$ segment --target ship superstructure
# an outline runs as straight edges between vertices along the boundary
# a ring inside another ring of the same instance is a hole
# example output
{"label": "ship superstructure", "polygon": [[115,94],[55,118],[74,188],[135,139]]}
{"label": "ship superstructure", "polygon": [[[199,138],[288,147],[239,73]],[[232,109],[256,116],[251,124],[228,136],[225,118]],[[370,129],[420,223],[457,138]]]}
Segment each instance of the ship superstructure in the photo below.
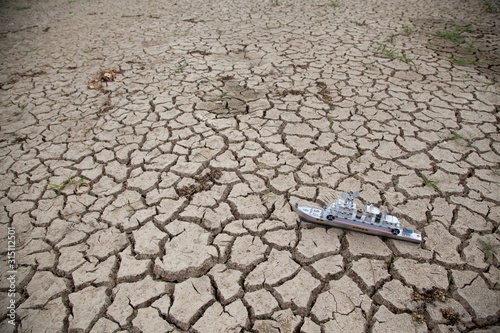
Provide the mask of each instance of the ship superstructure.
{"label": "ship superstructure", "polygon": [[403,228],[397,217],[388,214],[387,209],[383,215],[379,209],[366,203],[364,209],[358,209],[354,199],[359,196],[359,192],[351,193],[343,192],[340,199],[337,199],[327,207],[319,207],[312,205],[296,203],[293,208],[302,221],[312,223],[330,226],[391,238],[417,243],[421,243],[422,239],[421,235],[413,232],[413,230]]}

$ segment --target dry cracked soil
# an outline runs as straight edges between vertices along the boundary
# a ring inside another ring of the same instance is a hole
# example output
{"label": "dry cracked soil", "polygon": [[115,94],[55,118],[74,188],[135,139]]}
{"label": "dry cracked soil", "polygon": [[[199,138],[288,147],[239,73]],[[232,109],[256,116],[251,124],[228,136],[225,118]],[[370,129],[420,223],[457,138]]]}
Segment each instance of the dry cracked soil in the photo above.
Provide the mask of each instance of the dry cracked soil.
{"label": "dry cracked soil", "polygon": [[[493,0],[258,0],[252,1],[152,0],[5,0],[0,2],[0,253],[0,332],[201,332],[326,332],[462,332],[491,333],[500,331],[500,120],[500,3]],[[299,222],[291,207],[297,200],[323,204],[329,195],[361,190],[359,201],[389,209],[405,226],[423,234],[423,244],[413,244]]]}

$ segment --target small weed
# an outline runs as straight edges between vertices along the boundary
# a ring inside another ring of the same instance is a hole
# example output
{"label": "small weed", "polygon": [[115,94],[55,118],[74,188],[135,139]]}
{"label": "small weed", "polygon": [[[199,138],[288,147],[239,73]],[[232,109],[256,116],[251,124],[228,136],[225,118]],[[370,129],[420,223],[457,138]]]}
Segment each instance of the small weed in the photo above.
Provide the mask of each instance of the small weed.
{"label": "small weed", "polygon": [[406,63],[413,64],[416,73],[417,72],[418,73],[419,68],[414,61],[405,54],[403,50],[400,55],[396,55],[396,50],[387,48],[385,44],[380,44],[380,45],[376,51],[375,54],[381,54],[385,57],[391,59],[398,59]]}
{"label": "small weed", "polygon": [[378,67],[375,62],[373,62],[366,64],[363,62],[360,63],[367,69],[373,69],[378,68]]}
{"label": "small weed", "polygon": [[413,62],[413,60],[406,56],[406,55],[403,51],[400,57],[397,57],[404,62]]}
{"label": "small weed", "polygon": [[458,144],[463,145],[459,140],[465,141],[466,143],[471,144],[473,143],[473,139],[475,135],[469,133],[469,138],[467,138],[458,133],[454,131],[452,131],[449,136],[446,137],[441,140],[441,142],[452,141],[456,141]]}
{"label": "small weed", "polygon": [[89,53],[91,51],[86,50],[82,50],[83,53]]}
{"label": "small weed", "polygon": [[450,57],[448,58],[451,63],[459,65],[471,64],[475,65],[479,64],[475,61],[471,60],[463,60],[455,59],[454,57]]}
{"label": "small weed", "polygon": [[425,316],[422,312],[424,311],[420,311],[418,312],[414,312],[413,315],[413,321],[415,324],[419,324],[425,322]]}
{"label": "small weed", "polygon": [[136,210],[135,209],[132,205],[128,199],[127,201],[127,206],[130,208],[127,208],[127,212],[131,212]]}
{"label": "small weed", "polygon": [[416,301],[425,300],[425,295],[423,295],[416,291],[415,290],[412,294],[412,300]]}
{"label": "small weed", "polygon": [[214,169],[209,172],[203,176],[194,177],[197,184],[186,185],[176,191],[179,195],[179,197],[184,196],[189,198],[193,196],[194,194],[199,193],[210,188],[210,183],[214,184],[216,180],[222,176],[221,170]]}
{"label": "small weed", "polygon": [[430,292],[427,293],[430,298],[435,301],[441,301],[439,302],[445,303],[447,298],[449,295],[443,290],[435,289]]}
{"label": "small weed", "polygon": [[447,308],[445,309],[441,309],[441,312],[444,318],[447,319],[450,324],[454,324],[459,318],[459,316],[456,311],[451,308]]}
{"label": "small weed", "polygon": [[498,254],[497,249],[499,246],[500,248],[500,244],[492,244],[491,241],[488,241],[478,240],[481,244],[481,248],[480,250],[484,253],[485,257],[485,261],[487,261],[493,253],[494,254]]}
{"label": "small weed", "polygon": [[337,7],[339,6],[339,2],[338,1],[330,0],[330,3],[326,4],[332,7]]}
{"label": "small weed", "polygon": [[31,6],[20,6],[13,8],[17,11],[26,10],[31,8]]}
{"label": "small weed", "polygon": [[441,181],[437,180],[432,180],[427,177],[424,175],[422,175],[422,183],[423,185],[434,189],[439,195],[443,195],[443,193],[440,189],[437,184]]}
{"label": "small weed", "polygon": [[65,188],[69,185],[74,185],[76,191],[81,185],[86,178],[81,176],[78,180],[74,179],[72,175],[70,174],[62,183],[58,184],[48,184],[49,187],[55,191],[56,191],[56,195],[58,196],[61,194],[63,189]]}
{"label": "small weed", "polygon": [[291,95],[302,95],[302,96],[306,94],[306,91],[304,90],[297,90],[291,89],[287,89],[278,93],[276,96],[285,97],[290,94]]}
{"label": "small weed", "polygon": [[443,141],[456,141],[456,140],[464,138],[461,136],[463,135],[461,135],[456,132],[452,131],[450,135],[450,136],[444,138]]}
{"label": "small weed", "polygon": [[334,121],[333,120],[329,120],[330,124],[329,128],[331,132],[334,132],[333,125],[334,125]]}
{"label": "small weed", "polygon": [[183,62],[179,63],[179,65],[176,71],[174,72],[178,73],[182,73],[183,72],[185,67],[187,66],[187,62],[184,60]]}
{"label": "small weed", "polygon": [[217,79],[217,81],[221,81],[223,82],[231,80],[235,79],[234,78],[234,76],[232,75],[226,75],[224,76],[223,76]]}
{"label": "small weed", "polygon": [[406,35],[409,35],[413,33],[413,29],[408,25],[404,25],[402,28],[402,33]]}
{"label": "small weed", "polygon": [[476,48],[474,46],[474,42],[469,42],[466,48],[466,49],[471,52],[475,52],[476,50]]}
{"label": "small weed", "polygon": [[187,54],[199,54],[203,56],[211,55],[211,53],[203,50],[192,50],[187,52],[189,53]]}
{"label": "small weed", "polygon": [[405,53],[403,51],[401,55],[397,58],[406,63],[412,63],[415,68],[415,72],[419,73],[418,72],[418,67],[414,61],[411,58],[407,57]]}
{"label": "small weed", "polygon": [[437,31],[434,35],[439,37],[457,41],[462,39],[466,37],[455,32],[447,31],[449,30],[445,30],[443,31]]}
{"label": "small weed", "polygon": [[357,25],[358,26],[365,26],[368,25],[364,22],[354,21],[350,21],[353,23]]}
{"label": "small weed", "polygon": [[486,0],[483,4],[484,9],[485,7],[486,12],[491,13],[498,13],[499,10],[489,2],[487,1]]}
{"label": "small weed", "polygon": [[499,176],[500,176],[500,169],[498,168],[494,168],[492,167],[490,168],[493,173]]}
{"label": "small weed", "polygon": [[219,30],[221,29],[217,30],[217,34],[221,35],[223,32],[223,30]]}
{"label": "small weed", "polygon": [[225,95],[226,97],[228,93],[227,92],[223,92],[218,96],[221,98],[225,97]]}
{"label": "small weed", "polygon": [[262,202],[263,204],[267,204],[270,200],[275,198],[275,197],[272,193],[270,188],[268,188],[268,190],[263,193],[262,194]]}
{"label": "small weed", "polygon": [[388,38],[387,40],[389,43],[394,45],[396,42],[396,40],[397,34],[392,33]]}
{"label": "small weed", "polygon": [[280,5],[278,0],[271,0],[271,5],[275,6],[279,6]]}
{"label": "small weed", "polygon": [[445,304],[446,300],[452,296],[443,290],[437,289],[434,288],[434,289],[426,291],[424,294],[420,294],[417,290],[412,293],[412,299],[416,301],[425,301],[426,303],[430,303],[435,301],[439,301]]}
{"label": "small weed", "polygon": [[489,82],[486,86],[485,91],[488,91],[489,87],[497,83],[497,79],[495,78],[493,78],[492,82]]}
{"label": "small weed", "polygon": [[396,58],[394,49],[388,49],[385,44],[380,44],[376,52],[376,54],[380,53],[386,57],[391,59],[395,59]]}
{"label": "small weed", "polygon": [[458,32],[464,32],[462,31],[468,32],[472,32],[471,26],[469,25],[470,26],[460,27],[456,27],[455,31],[456,30]]}

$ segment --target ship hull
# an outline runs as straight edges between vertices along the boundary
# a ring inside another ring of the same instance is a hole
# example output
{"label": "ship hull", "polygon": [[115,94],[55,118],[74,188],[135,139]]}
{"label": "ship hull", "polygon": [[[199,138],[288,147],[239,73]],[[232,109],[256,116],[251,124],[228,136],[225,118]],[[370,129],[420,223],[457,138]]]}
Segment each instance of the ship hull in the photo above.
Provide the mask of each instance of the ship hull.
{"label": "ship hull", "polygon": [[[313,214],[315,210],[320,212],[321,208],[317,207],[312,208],[309,206],[305,209],[299,205],[294,205],[293,208],[298,215],[301,221],[326,226],[333,227],[374,235],[415,243],[421,243],[422,241],[421,236],[413,233],[409,234],[401,231],[398,235],[393,234],[390,229],[371,225],[367,225],[361,222],[349,220],[338,216],[331,220],[323,218],[317,214]],[[310,211],[310,214],[304,211]]]}

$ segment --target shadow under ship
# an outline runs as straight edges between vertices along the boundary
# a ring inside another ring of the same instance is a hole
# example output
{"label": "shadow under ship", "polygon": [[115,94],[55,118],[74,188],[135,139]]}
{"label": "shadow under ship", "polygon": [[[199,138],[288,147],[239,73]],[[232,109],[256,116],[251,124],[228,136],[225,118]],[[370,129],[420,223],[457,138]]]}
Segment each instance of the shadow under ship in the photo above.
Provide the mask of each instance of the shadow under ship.
{"label": "shadow under ship", "polygon": [[305,222],[329,226],[390,238],[417,243],[421,243],[422,239],[421,235],[413,232],[411,229],[402,228],[401,224],[396,217],[388,214],[387,210],[383,215],[379,209],[370,204],[365,204],[365,210],[357,209],[356,204],[353,200],[359,196],[359,192],[351,193],[343,192],[340,199],[337,199],[327,207],[322,208],[317,206],[297,202],[293,207],[294,211],[299,215],[300,220]]}

